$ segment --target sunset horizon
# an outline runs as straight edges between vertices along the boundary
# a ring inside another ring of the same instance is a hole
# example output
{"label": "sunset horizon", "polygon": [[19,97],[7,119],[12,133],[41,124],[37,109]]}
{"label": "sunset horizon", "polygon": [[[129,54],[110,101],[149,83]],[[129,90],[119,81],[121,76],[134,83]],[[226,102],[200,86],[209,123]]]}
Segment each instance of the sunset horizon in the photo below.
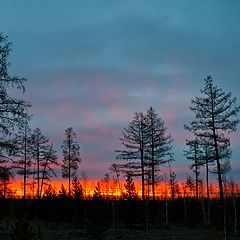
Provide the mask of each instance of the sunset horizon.
{"label": "sunset horizon", "polygon": [[54,0],[28,1],[7,0],[2,2],[0,9],[0,240],[83,240],[144,239],[238,240],[240,231],[240,68],[240,28],[240,2],[235,0],[230,2],[214,0],[208,1],[124,0],[118,1]]}

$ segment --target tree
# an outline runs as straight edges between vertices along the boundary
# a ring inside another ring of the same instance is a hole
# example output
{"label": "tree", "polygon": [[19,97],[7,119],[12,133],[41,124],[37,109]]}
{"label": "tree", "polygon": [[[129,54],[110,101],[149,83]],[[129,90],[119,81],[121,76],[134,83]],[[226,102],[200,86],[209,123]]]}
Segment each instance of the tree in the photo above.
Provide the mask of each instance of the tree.
{"label": "tree", "polygon": [[109,168],[110,173],[112,173],[117,177],[115,178],[114,176],[114,180],[116,180],[117,184],[117,188],[119,189],[116,189],[116,193],[118,194],[121,190],[120,181],[120,174],[121,166],[115,163],[113,163]]}
{"label": "tree", "polygon": [[4,166],[0,168],[0,197],[6,198],[7,196],[11,196],[13,193],[11,189],[11,187],[12,181],[14,177],[13,173],[9,167],[5,166]]}
{"label": "tree", "polygon": [[93,195],[93,199],[102,199],[102,191],[101,182],[99,181],[98,180],[97,184],[94,189]]}
{"label": "tree", "polygon": [[62,146],[63,152],[63,158],[64,156],[62,167],[62,177],[64,178],[68,178],[68,186],[69,198],[71,195],[71,178],[74,177],[79,166],[77,166],[81,163],[80,150],[80,146],[78,142],[76,140],[76,134],[71,127],[65,130],[65,139]]}
{"label": "tree", "polygon": [[175,172],[171,171],[170,170],[169,178],[169,182],[171,193],[172,200],[174,200],[176,196],[176,194],[179,194],[179,185],[176,179],[176,177],[177,177]]}
{"label": "tree", "polygon": [[74,177],[72,181],[72,193],[73,197],[77,200],[79,200],[83,198],[83,189],[82,184],[81,184],[79,179],[75,176]]}
{"label": "tree", "polygon": [[229,158],[229,154],[225,151],[229,146],[230,142],[229,133],[236,131],[236,127],[239,121],[237,118],[237,115],[240,109],[236,102],[236,98],[231,96],[233,95],[230,92],[226,93],[220,88],[216,85],[214,85],[212,77],[208,76],[205,80],[205,85],[201,92],[203,96],[194,98],[191,105],[190,110],[194,112],[195,116],[195,120],[191,122],[188,126],[185,126],[188,131],[194,132],[195,136],[203,138],[213,143],[215,154],[214,158],[216,163],[216,170],[218,178],[219,191],[220,201],[220,207],[223,215],[224,225],[225,226],[224,199],[222,177],[223,168],[221,163],[224,159]]}
{"label": "tree", "polygon": [[147,135],[146,133],[147,129],[146,122],[146,118],[143,113],[135,113],[132,122],[130,122],[127,128],[122,131],[122,137],[120,137],[120,140],[125,149],[126,150],[117,150],[118,155],[116,158],[120,160],[127,160],[128,163],[124,165],[125,169],[125,174],[133,176],[140,176],[142,185],[142,199],[145,200],[145,190],[144,186],[145,180],[145,166],[146,166],[145,162],[147,139]]}
{"label": "tree", "polygon": [[186,141],[186,145],[189,146],[189,150],[185,150],[185,154],[184,155],[186,156],[187,160],[191,161],[193,163],[190,165],[190,169],[193,169],[193,171],[195,174],[195,185],[196,197],[198,200],[198,190],[199,178],[200,170],[199,172],[200,167],[200,163],[201,155],[202,153],[200,148],[198,139],[194,139],[196,140],[187,141],[189,140]]}
{"label": "tree", "polygon": [[11,76],[9,73],[9,65],[10,67],[9,58],[11,50],[11,43],[9,42],[7,37],[0,33],[0,170],[4,172],[8,166],[12,159],[9,158],[10,154],[11,156],[15,150],[16,152],[16,145],[13,136],[14,131],[23,126],[24,122],[27,117],[27,110],[30,105],[24,101],[10,95],[9,90],[18,90],[22,93],[26,92],[24,84],[26,79],[15,76]]}
{"label": "tree", "polygon": [[66,199],[67,197],[67,191],[63,184],[61,184],[61,187],[59,191],[59,197],[62,199]]}
{"label": "tree", "polygon": [[187,190],[188,188],[188,192],[190,195],[191,198],[192,196],[192,195],[194,188],[195,183],[194,179],[190,176],[187,176],[187,181],[186,179],[185,186]]}
{"label": "tree", "polygon": [[108,199],[110,195],[112,195],[113,193],[110,194],[110,187],[111,181],[109,173],[106,173],[104,177],[101,181],[104,191],[104,194],[103,195],[105,199]]}
{"label": "tree", "polygon": [[164,165],[162,164],[169,163],[172,159],[172,152],[171,154],[172,144],[173,140],[169,134],[167,134],[167,129],[164,122],[158,115],[155,110],[151,107],[147,110],[146,119],[148,141],[147,154],[148,164],[150,168],[151,175],[152,192],[153,200],[155,200],[155,177],[156,171],[158,171],[159,166]]}
{"label": "tree", "polygon": [[56,157],[51,145],[50,147],[48,143],[50,141],[43,135],[40,129],[41,128],[37,128],[33,130],[32,139],[32,147],[31,152],[32,150],[32,156],[36,161],[37,168],[33,172],[33,174],[36,174],[37,184],[37,198],[39,199],[41,196],[42,188],[41,184],[43,184],[43,180],[47,178],[48,176],[47,170],[49,170],[53,172],[51,168],[50,167],[49,162],[53,163],[54,162],[55,162]]}
{"label": "tree", "polygon": [[44,191],[43,196],[44,199],[52,199],[57,197],[57,195],[56,191],[52,186],[50,183]]}
{"label": "tree", "polygon": [[31,153],[32,141],[31,130],[26,119],[24,126],[20,128],[17,134],[15,139],[17,146],[17,150],[15,154],[15,160],[13,161],[14,165],[14,168],[17,168],[17,174],[22,175],[23,177],[23,185],[24,189],[23,192],[23,196],[24,200],[26,198],[27,178],[31,173],[32,173],[30,168],[31,166]]}
{"label": "tree", "polygon": [[137,199],[138,197],[138,195],[136,191],[134,182],[131,176],[129,175],[128,174],[126,181],[126,183],[124,185],[126,192],[122,193],[123,200],[124,199],[129,200]]}
{"label": "tree", "polygon": [[199,164],[202,166],[204,166],[205,164],[206,186],[207,198],[209,203],[210,203],[209,200],[210,197],[209,192],[209,167],[214,164],[215,159],[214,161],[215,156],[213,144],[205,139],[202,138],[199,142],[200,142],[200,146],[202,150],[202,155],[199,160],[200,160]]}
{"label": "tree", "polygon": [[55,166],[59,165],[57,157],[56,152],[53,148],[53,142],[50,146],[49,143],[46,147],[46,151],[44,153],[44,158],[41,164],[43,171],[42,169],[41,183],[40,192],[40,196],[42,195],[42,191],[45,181],[50,181],[50,178],[53,176],[57,176],[54,171],[53,166]]}

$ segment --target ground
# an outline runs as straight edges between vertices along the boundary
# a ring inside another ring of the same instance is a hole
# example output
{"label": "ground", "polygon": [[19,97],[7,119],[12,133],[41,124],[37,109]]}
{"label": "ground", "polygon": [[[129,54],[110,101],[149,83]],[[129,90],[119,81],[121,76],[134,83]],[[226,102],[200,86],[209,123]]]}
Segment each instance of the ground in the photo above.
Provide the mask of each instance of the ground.
{"label": "ground", "polygon": [[[145,230],[128,229],[120,228],[110,229],[103,231],[92,228],[85,229],[72,227],[69,225],[52,225],[38,224],[34,223],[36,224],[31,224],[35,229],[37,233],[37,240],[96,240],[136,240],[200,240],[223,240],[223,233],[215,231],[198,228],[191,228],[183,226],[175,225],[167,229],[163,227],[157,227],[153,228],[146,232]],[[6,231],[5,224],[1,224],[0,240],[11,240],[11,238],[8,238],[8,234],[11,230],[11,226]],[[239,235],[238,237],[231,235],[227,236],[227,240],[239,240]],[[38,231],[37,224],[39,227],[40,231]]]}

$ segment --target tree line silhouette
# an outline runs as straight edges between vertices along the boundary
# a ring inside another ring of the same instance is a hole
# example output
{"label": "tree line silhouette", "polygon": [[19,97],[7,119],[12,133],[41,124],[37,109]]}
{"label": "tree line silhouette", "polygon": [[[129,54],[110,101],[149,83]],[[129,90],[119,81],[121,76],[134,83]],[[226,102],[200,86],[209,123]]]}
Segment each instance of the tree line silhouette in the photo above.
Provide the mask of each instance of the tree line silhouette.
{"label": "tree line silhouette", "polygon": [[[235,132],[239,121],[237,117],[240,107],[231,93],[226,93],[215,84],[211,76],[206,77],[200,96],[192,100],[190,108],[194,115],[194,119],[183,127],[189,132],[189,137],[186,141],[186,148],[183,153],[186,158],[190,163],[190,168],[194,174],[194,178],[189,175],[180,189],[176,173],[171,169],[175,160],[173,154],[173,139],[169,133],[163,120],[153,107],[149,107],[145,113],[139,112],[134,113],[132,121],[123,130],[119,139],[122,147],[116,151],[116,161],[110,166],[109,171],[102,180],[98,181],[92,194],[88,195],[83,185],[87,178],[85,174],[80,178],[77,171],[82,160],[80,156],[80,144],[72,127],[66,128],[62,148],[63,161],[59,161],[54,145],[45,137],[40,128],[30,129],[31,116],[30,111],[30,103],[15,97],[11,97],[9,91],[13,89],[24,93],[26,79],[16,76],[11,76],[9,72],[9,55],[11,51],[11,44],[6,36],[1,32],[0,37],[0,198],[1,218],[7,216],[13,209],[16,216],[26,216],[31,220],[36,216],[44,221],[50,221],[90,225],[101,232],[107,226],[115,227],[121,223],[130,228],[142,226],[146,231],[151,226],[161,224],[168,226],[172,223],[183,223],[187,225],[201,224],[207,226],[212,225],[223,230],[225,239],[230,231],[237,233],[239,229],[239,206],[240,202],[239,187],[233,179],[227,179],[226,175],[231,169],[230,159],[232,152],[230,146],[230,133]],[[56,175],[55,170],[56,166],[61,166],[62,177],[68,179],[68,190],[62,185],[58,193],[50,183],[51,178]],[[11,186],[15,174],[23,176],[23,200],[15,198]],[[209,173],[217,176],[219,195],[211,197],[212,186],[209,180]],[[160,181],[165,183],[165,195],[158,196],[155,191]],[[141,197],[137,192],[134,181],[137,177],[141,181]],[[106,192],[112,182],[119,194],[110,194]],[[34,196],[29,198],[27,191],[29,181],[33,181],[31,185]],[[200,172],[203,167],[207,178],[203,181],[200,177]],[[163,168],[167,169],[167,174],[163,175]],[[121,184],[123,177],[125,181],[123,188]]]}

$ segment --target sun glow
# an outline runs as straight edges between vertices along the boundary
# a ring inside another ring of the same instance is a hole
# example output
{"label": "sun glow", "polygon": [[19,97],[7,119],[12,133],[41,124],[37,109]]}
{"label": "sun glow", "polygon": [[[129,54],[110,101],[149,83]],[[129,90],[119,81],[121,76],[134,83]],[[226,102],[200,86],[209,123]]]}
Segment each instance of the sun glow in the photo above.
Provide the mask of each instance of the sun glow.
{"label": "sun glow", "polygon": [[[110,180],[108,182],[95,180],[88,180],[86,181],[82,181],[80,182],[83,192],[84,198],[92,198],[95,192],[99,190],[99,192],[103,198],[114,198],[118,199],[121,197],[122,193],[126,193],[126,190],[124,186],[125,182],[124,179],[118,182]],[[158,183],[155,187],[155,197],[158,199],[167,198],[171,198],[172,194],[171,189],[169,185],[164,183]],[[47,184],[43,187],[42,196],[46,193],[45,192],[50,184],[54,192],[58,195],[60,190],[63,185],[67,193],[68,191],[68,182],[65,180],[55,180]],[[182,197],[195,197],[195,189],[186,189],[185,184],[180,182],[175,190],[175,198]],[[11,191],[13,192],[13,196],[17,198],[23,198],[23,181],[14,181],[11,186]],[[37,185],[32,183],[28,183],[26,190],[26,198],[32,198],[36,197],[37,193]],[[218,197],[218,187],[214,185],[210,185],[210,198]],[[140,199],[142,194],[142,187],[140,181],[135,181],[134,183],[136,192]],[[152,197],[152,193],[151,186],[145,185],[145,196],[151,199]],[[199,197],[206,197],[206,190],[203,186],[199,191]],[[99,189],[96,187],[99,186]]]}

